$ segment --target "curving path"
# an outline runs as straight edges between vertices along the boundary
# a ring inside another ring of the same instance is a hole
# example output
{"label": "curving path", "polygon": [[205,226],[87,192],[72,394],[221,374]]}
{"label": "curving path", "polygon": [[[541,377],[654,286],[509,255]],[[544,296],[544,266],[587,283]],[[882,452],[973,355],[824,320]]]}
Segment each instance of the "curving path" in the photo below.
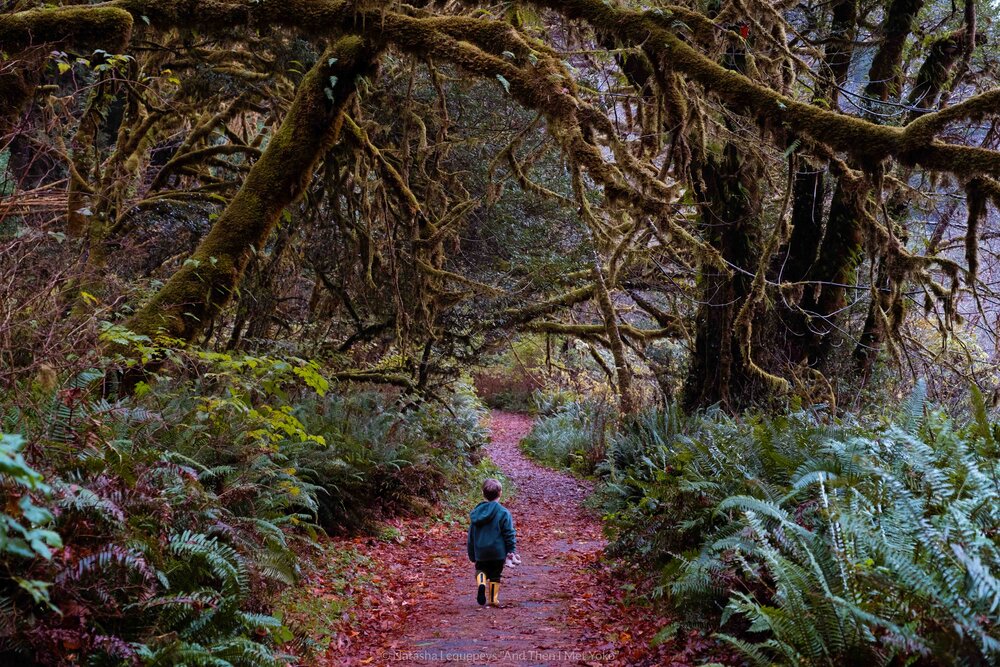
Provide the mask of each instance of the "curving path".
{"label": "curving path", "polygon": [[[349,662],[371,665],[440,665],[444,664],[545,665],[608,664],[613,656],[610,647],[577,621],[576,602],[598,594],[592,585],[594,563],[604,545],[598,520],[579,506],[590,490],[583,481],[534,464],[520,453],[518,444],[531,428],[531,419],[522,415],[494,412],[491,425],[492,441],[486,452],[517,487],[516,497],[507,505],[513,513],[523,565],[505,570],[501,594],[502,608],[479,607],[474,600],[474,570],[466,555],[466,528],[461,525],[443,526],[420,537],[422,546],[412,557],[407,568],[399,568],[391,574],[398,597],[389,602],[403,607],[397,623],[387,624],[383,632],[365,632],[364,644]],[[342,654],[336,664],[345,664]]]}

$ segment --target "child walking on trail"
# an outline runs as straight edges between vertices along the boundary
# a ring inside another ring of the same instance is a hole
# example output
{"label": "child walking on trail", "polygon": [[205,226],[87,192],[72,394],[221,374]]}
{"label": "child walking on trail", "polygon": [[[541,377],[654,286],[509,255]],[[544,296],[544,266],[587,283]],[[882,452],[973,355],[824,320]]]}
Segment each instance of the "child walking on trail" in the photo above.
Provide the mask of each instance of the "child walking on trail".
{"label": "child walking on trail", "polygon": [[502,492],[502,486],[497,479],[488,479],[483,482],[482,491],[485,500],[477,505],[470,514],[470,525],[468,537],[468,558],[475,563],[477,588],[477,603],[484,606],[488,600],[491,606],[499,606],[499,592],[501,576],[507,556],[513,556],[516,548],[516,535],[512,517],[509,511],[498,502]]}

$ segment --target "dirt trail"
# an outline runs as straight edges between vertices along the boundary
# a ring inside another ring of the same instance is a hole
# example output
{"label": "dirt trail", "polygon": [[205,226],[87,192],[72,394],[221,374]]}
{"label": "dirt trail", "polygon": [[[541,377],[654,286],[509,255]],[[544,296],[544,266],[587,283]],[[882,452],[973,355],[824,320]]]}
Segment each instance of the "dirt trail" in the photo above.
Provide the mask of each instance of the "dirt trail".
{"label": "dirt trail", "polygon": [[366,633],[368,646],[359,652],[357,663],[373,665],[439,665],[443,664],[538,665],[607,664],[612,657],[609,646],[577,622],[574,601],[594,596],[592,567],[603,545],[598,519],[580,508],[589,491],[585,482],[539,466],[522,456],[517,445],[532,427],[530,417],[496,412],[492,418],[492,441],[487,453],[516,485],[518,494],[507,504],[513,515],[523,564],[504,572],[500,597],[503,608],[478,607],[474,598],[474,569],[466,556],[466,528],[458,525],[428,532],[418,553],[413,554],[408,566],[391,573],[396,594],[388,602],[404,606],[400,627],[386,626],[383,633]]}

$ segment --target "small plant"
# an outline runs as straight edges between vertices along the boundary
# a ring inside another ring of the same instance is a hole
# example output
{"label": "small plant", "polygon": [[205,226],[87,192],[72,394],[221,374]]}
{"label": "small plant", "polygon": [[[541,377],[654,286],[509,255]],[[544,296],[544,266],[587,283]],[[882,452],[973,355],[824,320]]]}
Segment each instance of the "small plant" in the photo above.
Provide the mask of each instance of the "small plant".
{"label": "small plant", "polygon": [[[29,563],[34,559],[52,560],[54,549],[62,547],[62,541],[57,532],[50,529],[54,519],[53,514],[33,500],[32,493],[47,496],[51,490],[43,481],[42,475],[26,464],[21,452],[26,444],[20,436],[0,433],[0,489],[6,502],[5,507],[0,513],[0,611],[14,607],[19,597],[28,596],[33,604],[50,605],[49,588],[52,582],[23,576]],[[0,617],[0,636],[7,634],[5,624]]]}

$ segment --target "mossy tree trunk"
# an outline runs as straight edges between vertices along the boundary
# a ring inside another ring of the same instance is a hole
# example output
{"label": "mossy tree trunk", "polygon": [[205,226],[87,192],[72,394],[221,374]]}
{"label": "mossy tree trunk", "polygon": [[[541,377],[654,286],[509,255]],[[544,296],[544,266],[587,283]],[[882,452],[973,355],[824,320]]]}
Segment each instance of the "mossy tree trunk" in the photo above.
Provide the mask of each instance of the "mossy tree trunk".
{"label": "mossy tree trunk", "polygon": [[830,76],[821,82],[821,98],[835,111],[839,105],[839,89],[846,81],[853,54],[857,30],[858,0],[836,0],[831,6],[831,24],[827,44],[824,50],[824,65]]}
{"label": "mossy tree trunk", "polygon": [[695,341],[691,364],[684,388],[685,403],[692,408],[720,403],[731,409],[738,409],[750,403],[754,379],[744,352],[746,347],[735,329],[737,313],[749,294],[753,278],[744,270],[757,264],[759,250],[761,194],[759,186],[762,173],[759,161],[740,152],[736,146],[729,142],[721,159],[712,157],[702,167],[700,176],[705,190],[698,192],[702,221],[711,244],[734,270],[729,274],[706,267],[702,269],[702,301],[697,315]]}
{"label": "mossy tree trunk", "polygon": [[[773,264],[772,271],[776,282],[786,284],[804,283],[814,269],[823,239],[826,173],[826,165],[803,164],[795,173],[792,188],[792,203],[789,240],[777,255]],[[801,286],[784,293],[778,307],[780,343],[790,362],[797,363],[807,356],[807,337],[810,331],[810,320],[798,305],[809,286]]]}
{"label": "mossy tree trunk", "polygon": [[128,322],[128,327],[137,333],[154,336],[160,334],[191,342],[231,299],[251,255],[262,249],[285,208],[298,200],[308,182],[319,159],[339,138],[343,112],[354,98],[356,80],[374,69],[378,50],[356,35],[342,38],[320,56],[320,60],[304,77],[286,118],[260,158],[251,169],[243,185],[187,262]]}
{"label": "mossy tree trunk", "polygon": [[914,21],[922,8],[925,0],[892,0],[887,10],[881,31],[882,35],[882,42],[872,61],[869,73],[869,81],[865,89],[865,94],[873,100],[885,102],[900,96],[903,77],[901,69],[906,41],[913,29]]}
{"label": "mossy tree trunk", "polygon": [[801,359],[814,368],[823,367],[832,349],[832,337],[846,305],[846,286],[857,283],[855,276],[857,265],[861,258],[863,240],[861,218],[870,190],[865,184],[851,181],[843,175],[838,181],[832,198],[822,243],[815,263],[805,277],[807,283],[800,306],[808,317],[808,325],[802,333],[804,342],[804,353]]}

